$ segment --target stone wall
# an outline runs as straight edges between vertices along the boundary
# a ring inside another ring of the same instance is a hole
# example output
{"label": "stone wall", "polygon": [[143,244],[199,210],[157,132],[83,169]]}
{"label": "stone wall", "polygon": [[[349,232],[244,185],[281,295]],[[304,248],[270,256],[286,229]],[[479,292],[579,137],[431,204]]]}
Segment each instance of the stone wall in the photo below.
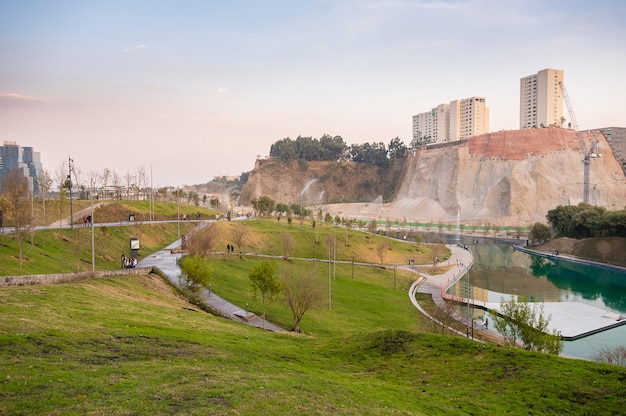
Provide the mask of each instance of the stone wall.
{"label": "stone wall", "polygon": [[153,267],[141,267],[143,268],[126,269],[105,271],[85,272],[76,273],[56,274],[31,275],[23,276],[4,276],[0,277],[0,287],[11,286],[19,286],[41,284],[50,284],[71,282],[89,279],[109,277],[115,277],[131,275],[146,275],[153,272]]}

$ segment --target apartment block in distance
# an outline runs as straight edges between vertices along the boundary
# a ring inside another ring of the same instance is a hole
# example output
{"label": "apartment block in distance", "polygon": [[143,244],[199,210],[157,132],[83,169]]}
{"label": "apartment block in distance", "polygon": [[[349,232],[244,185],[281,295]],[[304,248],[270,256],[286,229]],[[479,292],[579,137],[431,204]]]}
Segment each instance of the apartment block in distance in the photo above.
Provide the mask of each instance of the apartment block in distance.
{"label": "apartment block in distance", "polygon": [[622,127],[607,127],[603,128],[595,129],[601,132],[605,137],[610,146],[613,153],[618,160],[622,165],[624,171],[626,174],[626,128]]}
{"label": "apartment block in distance", "polygon": [[489,110],[486,106],[486,101],[484,97],[471,97],[471,98],[456,100],[446,104],[441,104],[433,108],[428,112],[416,114],[412,118],[412,138],[418,138],[429,144],[435,144],[463,140],[476,135],[484,134],[489,132]]}
{"label": "apartment block in distance", "polygon": [[17,169],[21,171],[27,179],[29,184],[29,189],[35,195],[39,195],[39,178],[43,170],[39,152],[34,151],[32,147],[22,147],[18,145],[13,141],[4,141],[3,146],[0,146],[0,188],[4,177],[13,169]]}
{"label": "apartment block in distance", "polygon": [[525,129],[555,126],[562,126],[564,121],[563,112],[563,93],[561,84],[563,83],[563,71],[555,69],[546,69],[534,74],[520,79],[520,129]]}

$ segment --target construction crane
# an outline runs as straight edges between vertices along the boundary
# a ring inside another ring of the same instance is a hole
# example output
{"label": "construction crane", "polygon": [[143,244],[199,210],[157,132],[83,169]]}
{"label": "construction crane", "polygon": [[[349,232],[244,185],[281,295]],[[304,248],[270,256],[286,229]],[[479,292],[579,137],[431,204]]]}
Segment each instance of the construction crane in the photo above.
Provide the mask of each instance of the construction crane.
{"label": "construction crane", "polygon": [[583,191],[583,203],[589,203],[589,194],[590,172],[590,159],[597,156],[594,152],[596,148],[599,144],[599,140],[596,139],[593,143],[589,151],[587,153],[585,144],[579,129],[576,117],[566,89],[562,82],[559,82],[571,121],[572,127],[576,135],[579,142],[579,146],[584,156],[583,160],[584,168]]}

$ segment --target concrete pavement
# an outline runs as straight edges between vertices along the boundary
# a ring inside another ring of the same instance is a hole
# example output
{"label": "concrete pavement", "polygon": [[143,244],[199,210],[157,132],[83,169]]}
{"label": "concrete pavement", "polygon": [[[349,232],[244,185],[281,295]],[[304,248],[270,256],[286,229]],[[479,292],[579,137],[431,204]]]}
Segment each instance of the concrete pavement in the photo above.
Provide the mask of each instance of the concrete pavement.
{"label": "concrete pavement", "polygon": [[[203,289],[200,295],[207,305],[220,313],[223,317],[252,326],[277,332],[283,332],[287,330],[259,317],[253,313],[251,313],[240,307],[229,302],[213,293],[207,289]],[[177,261],[182,257],[182,253],[175,251],[181,245],[181,240],[179,239],[163,249],[146,257],[138,262],[138,267],[156,267],[164,273],[174,284],[179,285],[179,278],[181,271]]]}

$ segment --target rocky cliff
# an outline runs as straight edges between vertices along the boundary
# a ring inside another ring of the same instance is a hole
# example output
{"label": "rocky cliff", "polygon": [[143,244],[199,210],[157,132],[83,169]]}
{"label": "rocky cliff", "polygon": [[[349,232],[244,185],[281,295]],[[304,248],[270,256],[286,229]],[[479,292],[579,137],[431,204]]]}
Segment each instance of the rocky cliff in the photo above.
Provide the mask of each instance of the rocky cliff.
{"label": "rocky cliff", "polygon": [[[324,166],[301,170],[295,163],[287,168],[280,168],[277,161],[258,161],[242,194],[251,198],[267,194],[279,202],[288,197],[293,201],[306,196],[304,202],[313,205],[327,203],[322,209],[345,217],[454,222],[459,214],[464,223],[522,225],[544,220],[547,211],[559,205],[577,204],[583,199],[583,153],[575,131],[558,128],[505,131],[478,136],[465,141],[414,152],[382,177],[376,177],[377,171],[371,167],[367,170],[351,164],[329,171]],[[590,159],[590,203],[612,209],[623,209],[626,205],[626,179],[605,138],[599,133],[581,133],[586,150],[598,139],[597,157]],[[386,203],[374,204],[377,195],[382,195]],[[352,203],[328,204],[335,201]]]}

